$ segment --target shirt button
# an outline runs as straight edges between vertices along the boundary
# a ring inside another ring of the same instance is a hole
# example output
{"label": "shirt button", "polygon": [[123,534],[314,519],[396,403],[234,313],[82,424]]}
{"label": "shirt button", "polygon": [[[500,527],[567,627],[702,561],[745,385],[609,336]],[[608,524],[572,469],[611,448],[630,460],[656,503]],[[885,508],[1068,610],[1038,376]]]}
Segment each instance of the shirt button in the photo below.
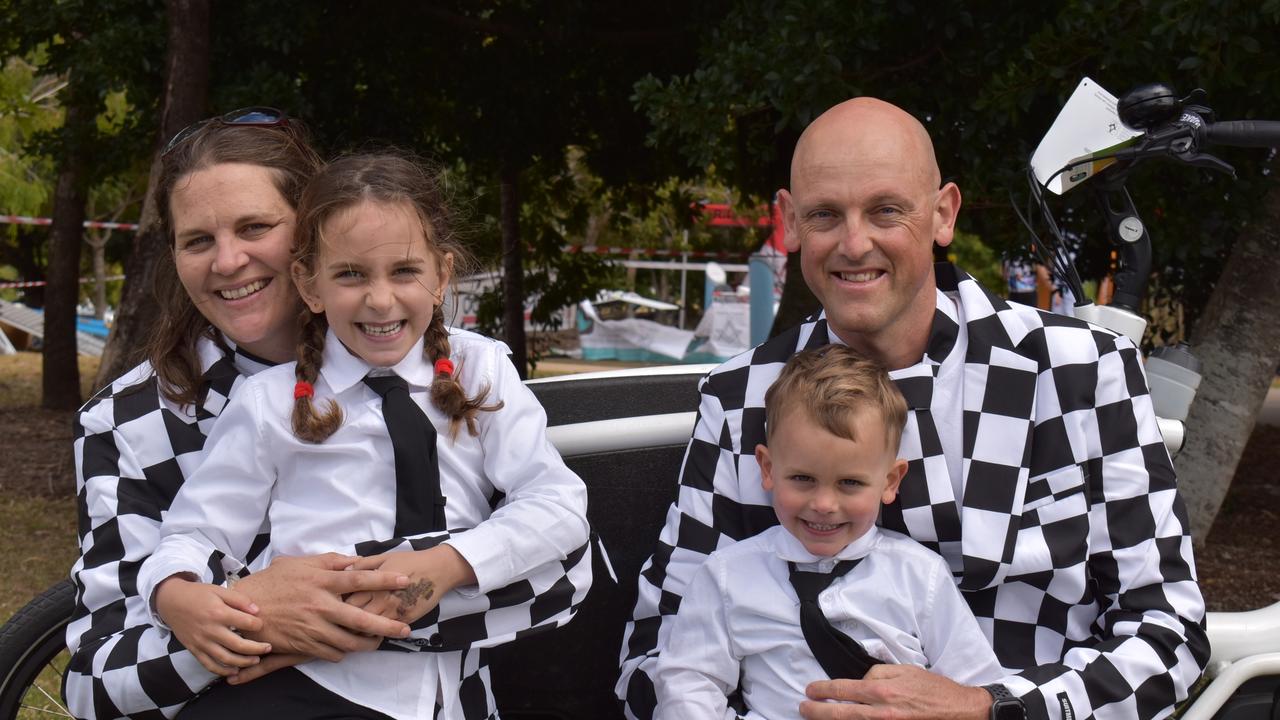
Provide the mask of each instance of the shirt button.
{"label": "shirt button", "polygon": [[419,638],[413,640],[413,643],[420,647],[422,647],[426,645],[428,641],[425,639]]}
{"label": "shirt button", "polygon": [[443,639],[439,633],[434,633],[428,640],[428,644],[433,647],[439,647],[443,645]]}

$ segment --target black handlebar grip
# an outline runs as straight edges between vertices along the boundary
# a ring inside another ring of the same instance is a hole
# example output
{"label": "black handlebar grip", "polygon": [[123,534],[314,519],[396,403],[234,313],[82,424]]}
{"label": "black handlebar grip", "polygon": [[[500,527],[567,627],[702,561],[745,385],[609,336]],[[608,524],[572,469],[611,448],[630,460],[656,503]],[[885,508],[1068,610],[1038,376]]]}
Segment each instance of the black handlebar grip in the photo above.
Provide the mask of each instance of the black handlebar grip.
{"label": "black handlebar grip", "polygon": [[1204,128],[1202,137],[1204,141],[1212,144],[1243,147],[1280,147],[1280,121],[1244,120],[1240,121],[1224,121],[1208,124]]}

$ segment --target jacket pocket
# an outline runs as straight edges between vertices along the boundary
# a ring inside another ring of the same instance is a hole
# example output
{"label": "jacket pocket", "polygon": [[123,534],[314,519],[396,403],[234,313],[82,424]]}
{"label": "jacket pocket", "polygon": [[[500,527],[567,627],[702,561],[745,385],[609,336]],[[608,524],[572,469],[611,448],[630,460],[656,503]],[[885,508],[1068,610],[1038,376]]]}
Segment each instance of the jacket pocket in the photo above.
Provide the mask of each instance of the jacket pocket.
{"label": "jacket pocket", "polygon": [[1088,538],[1088,506],[1086,488],[1086,474],[1082,467],[1073,465],[1031,479],[1028,483],[1017,540],[1010,570],[1010,578],[1048,573],[1080,564],[1087,554]]}
{"label": "jacket pocket", "polygon": [[1085,473],[1080,465],[1071,465],[1029,480],[1023,506],[1023,514],[1031,512],[1058,501],[1066,499],[1085,490]]}

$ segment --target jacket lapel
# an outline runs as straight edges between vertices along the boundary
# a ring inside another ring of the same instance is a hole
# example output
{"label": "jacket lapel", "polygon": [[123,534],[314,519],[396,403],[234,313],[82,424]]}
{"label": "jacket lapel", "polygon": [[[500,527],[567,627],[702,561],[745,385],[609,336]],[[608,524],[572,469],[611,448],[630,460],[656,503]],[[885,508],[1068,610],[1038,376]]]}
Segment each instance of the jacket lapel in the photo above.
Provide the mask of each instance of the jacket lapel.
{"label": "jacket lapel", "polygon": [[946,292],[955,292],[965,320],[968,339],[963,376],[963,495],[961,513],[961,542],[963,557],[962,590],[977,590],[1001,583],[1009,572],[1029,475],[1030,446],[1038,369],[1038,363],[1014,350],[1027,334],[1027,327],[1005,301],[986,292],[976,281],[949,265],[938,267],[939,288]]}

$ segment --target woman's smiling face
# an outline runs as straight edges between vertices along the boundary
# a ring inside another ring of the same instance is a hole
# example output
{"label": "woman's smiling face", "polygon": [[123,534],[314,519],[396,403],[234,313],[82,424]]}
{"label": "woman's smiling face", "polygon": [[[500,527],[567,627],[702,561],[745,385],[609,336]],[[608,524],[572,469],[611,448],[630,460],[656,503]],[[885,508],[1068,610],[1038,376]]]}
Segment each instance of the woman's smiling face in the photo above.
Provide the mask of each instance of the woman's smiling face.
{"label": "woman's smiling face", "polygon": [[279,362],[293,358],[296,318],[301,305],[290,277],[290,254],[295,226],[295,212],[276,187],[271,169],[249,164],[225,163],[198,170],[179,180],[170,196],[170,208],[174,237],[173,253],[179,278],[199,312],[215,327],[241,348],[266,359]]}

